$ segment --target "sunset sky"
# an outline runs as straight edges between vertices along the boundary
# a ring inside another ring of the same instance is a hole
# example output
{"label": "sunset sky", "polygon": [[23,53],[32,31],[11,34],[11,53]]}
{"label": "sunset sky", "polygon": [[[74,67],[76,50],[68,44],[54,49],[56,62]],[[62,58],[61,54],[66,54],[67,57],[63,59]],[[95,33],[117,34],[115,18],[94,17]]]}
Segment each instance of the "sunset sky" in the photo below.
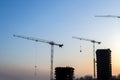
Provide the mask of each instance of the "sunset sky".
{"label": "sunset sky", "polygon": [[[37,77],[40,80],[49,80],[50,66],[50,45],[48,44],[27,40],[14,37],[13,38],[13,34],[17,34],[32,37],[43,39],[56,42],[56,43],[60,43],[64,44],[63,48],[60,48],[57,46],[54,47],[54,68],[57,67],[64,67],[69,66],[74,68],[75,70],[75,77],[78,77],[86,75],[93,75],[93,52],[92,43],[88,41],[82,41],[75,39],[71,37],[74,36],[90,39],[103,42],[100,45],[96,44],[96,49],[106,49],[110,48],[112,52],[111,54],[112,60],[112,75],[116,75],[120,73],[120,24],[120,18],[111,18],[99,17],[95,17],[95,15],[111,15],[120,16],[120,0],[64,0],[0,0],[0,80],[32,80]],[[37,74],[38,75],[34,76],[34,69],[35,63],[37,66]],[[82,52],[79,52],[81,48]]]}

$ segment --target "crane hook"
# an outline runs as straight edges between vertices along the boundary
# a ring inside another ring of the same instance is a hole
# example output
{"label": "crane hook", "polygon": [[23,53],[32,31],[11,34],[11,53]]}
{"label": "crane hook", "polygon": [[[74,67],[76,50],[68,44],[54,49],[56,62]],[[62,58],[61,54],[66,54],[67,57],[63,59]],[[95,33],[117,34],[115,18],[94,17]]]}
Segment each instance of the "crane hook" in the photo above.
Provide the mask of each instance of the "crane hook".
{"label": "crane hook", "polygon": [[82,52],[81,45],[80,46],[80,52]]}

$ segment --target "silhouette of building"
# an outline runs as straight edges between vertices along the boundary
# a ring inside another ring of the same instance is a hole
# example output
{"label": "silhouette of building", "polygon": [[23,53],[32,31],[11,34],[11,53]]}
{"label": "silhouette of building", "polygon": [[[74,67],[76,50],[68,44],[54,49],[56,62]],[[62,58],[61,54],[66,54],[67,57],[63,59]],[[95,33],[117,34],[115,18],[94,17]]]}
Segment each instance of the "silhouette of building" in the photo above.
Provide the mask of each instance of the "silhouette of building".
{"label": "silhouette of building", "polygon": [[77,80],[93,80],[93,77],[90,75],[85,75],[85,76],[78,78],[74,79]]}
{"label": "silhouette of building", "polygon": [[87,75],[83,78],[86,80],[93,80],[92,76],[88,75]]}
{"label": "silhouette of building", "polygon": [[111,50],[109,49],[99,49],[96,51],[97,63],[97,80],[111,80],[112,75],[111,66]]}
{"label": "silhouette of building", "polygon": [[55,70],[55,76],[56,80],[73,80],[74,76],[74,68],[70,67],[56,67]]}

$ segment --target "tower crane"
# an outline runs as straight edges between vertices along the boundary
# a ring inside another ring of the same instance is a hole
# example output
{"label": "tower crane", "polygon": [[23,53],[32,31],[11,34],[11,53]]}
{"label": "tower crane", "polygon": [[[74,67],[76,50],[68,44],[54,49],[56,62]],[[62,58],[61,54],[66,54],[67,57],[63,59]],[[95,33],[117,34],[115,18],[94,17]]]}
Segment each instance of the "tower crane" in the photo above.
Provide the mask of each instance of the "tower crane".
{"label": "tower crane", "polygon": [[50,80],[54,80],[53,77],[53,59],[54,49],[54,45],[57,46],[61,47],[62,49],[63,44],[58,44],[52,41],[50,41],[42,39],[37,38],[29,37],[18,35],[13,34],[15,35],[12,36],[25,39],[34,41],[39,42],[47,43],[47,44],[51,45],[51,61],[50,74]]}
{"label": "tower crane", "polygon": [[116,18],[120,18],[120,16],[110,15],[97,15],[94,17],[107,17]]}
{"label": "tower crane", "polygon": [[94,80],[96,76],[95,71],[96,67],[95,69],[95,60],[96,62],[95,57],[95,43],[99,44],[102,43],[94,40],[82,38],[77,37],[73,36],[72,38],[78,39],[81,40],[88,41],[93,43],[93,67],[94,71],[93,69],[93,74]]}

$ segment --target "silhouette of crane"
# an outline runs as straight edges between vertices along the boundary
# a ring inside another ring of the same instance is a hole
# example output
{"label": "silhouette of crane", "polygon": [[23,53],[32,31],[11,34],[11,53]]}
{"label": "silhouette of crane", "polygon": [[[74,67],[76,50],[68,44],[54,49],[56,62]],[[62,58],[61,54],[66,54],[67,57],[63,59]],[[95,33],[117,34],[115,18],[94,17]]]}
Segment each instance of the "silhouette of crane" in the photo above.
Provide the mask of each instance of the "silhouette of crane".
{"label": "silhouette of crane", "polygon": [[107,17],[116,18],[120,18],[120,16],[110,15],[97,15],[94,17]]}
{"label": "silhouette of crane", "polygon": [[[21,38],[29,40],[33,40],[33,41],[46,43],[50,45],[51,45],[51,65],[50,70],[51,68],[50,73],[50,80],[53,80],[53,59],[54,49],[54,45],[57,46],[61,47],[62,49],[63,44],[58,44],[52,41],[50,41],[42,39],[37,38],[29,37],[18,35],[12,35],[15,37]],[[36,68],[36,67],[35,66],[35,68]]]}
{"label": "silhouette of crane", "polygon": [[94,80],[96,76],[95,71],[96,67],[95,69],[95,61],[96,63],[95,56],[95,43],[101,44],[99,43],[102,43],[94,40],[82,38],[77,37],[73,36],[72,38],[78,39],[81,40],[88,41],[93,43],[93,70],[94,68],[93,72],[94,76],[93,74]]}
{"label": "silhouette of crane", "polygon": [[36,77],[37,73],[37,66],[35,64],[34,68],[35,66],[35,70],[34,74]]}

